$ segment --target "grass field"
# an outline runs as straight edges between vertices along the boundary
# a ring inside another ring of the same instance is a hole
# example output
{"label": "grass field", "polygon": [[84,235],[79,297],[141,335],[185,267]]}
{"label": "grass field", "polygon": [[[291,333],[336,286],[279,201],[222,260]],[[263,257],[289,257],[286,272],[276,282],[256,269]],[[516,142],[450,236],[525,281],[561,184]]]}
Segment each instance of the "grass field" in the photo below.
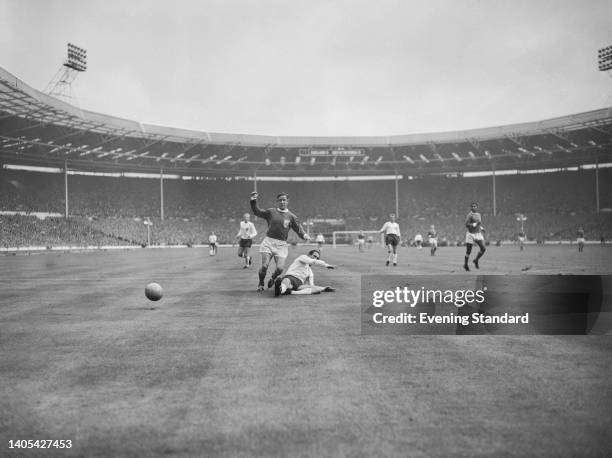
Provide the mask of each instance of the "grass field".
{"label": "grass field", "polygon": [[[0,456],[536,456],[610,456],[612,449],[612,336],[362,336],[360,329],[360,275],[391,272],[405,274],[454,274],[470,281],[474,273],[462,272],[462,248],[443,248],[432,258],[428,250],[400,249],[399,267],[384,267],[385,253],[378,247],[361,254],[347,247],[335,249],[324,247],[323,259],[340,267],[336,270],[315,269],[317,284],[333,284],[339,291],[322,295],[278,298],[255,292],[258,260],[246,271],[232,249],[223,247],[215,258],[205,249],[152,249],[129,251],[4,256],[0,258]],[[528,247],[523,253],[510,247],[491,247],[483,259],[479,274],[604,274],[612,272],[612,248],[590,246],[581,254],[569,246]],[[68,450],[9,449],[9,439],[70,439],[73,447]],[[144,285],[157,280],[166,292],[161,302],[150,302],[143,296]],[[295,248],[289,257],[305,252],[305,248]]]}

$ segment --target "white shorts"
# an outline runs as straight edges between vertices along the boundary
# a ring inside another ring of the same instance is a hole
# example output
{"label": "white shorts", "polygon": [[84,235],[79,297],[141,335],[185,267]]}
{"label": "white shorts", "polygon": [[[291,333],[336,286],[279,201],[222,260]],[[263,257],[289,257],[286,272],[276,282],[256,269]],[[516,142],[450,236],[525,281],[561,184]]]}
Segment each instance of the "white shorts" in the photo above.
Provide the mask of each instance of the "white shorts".
{"label": "white shorts", "polygon": [[288,242],[279,240],[268,237],[265,237],[262,242],[259,249],[259,253],[267,253],[275,257],[282,258],[287,258],[288,254]]}
{"label": "white shorts", "polygon": [[583,238],[577,238],[577,243],[584,243],[585,241],[585,239]]}
{"label": "white shorts", "polygon": [[466,232],[466,236],[465,241],[466,244],[476,244],[478,240],[479,241],[484,241],[484,237],[482,233],[474,233]]}
{"label": "white shorts", "polygon": [[519,237],[518,239],[521,243],[525,241],[525,237]]}
{"label": "white shorts", "polygon": [[430,245],[436,247],[437,247],[438,243],[437,238],[429,238],[428,240]]}

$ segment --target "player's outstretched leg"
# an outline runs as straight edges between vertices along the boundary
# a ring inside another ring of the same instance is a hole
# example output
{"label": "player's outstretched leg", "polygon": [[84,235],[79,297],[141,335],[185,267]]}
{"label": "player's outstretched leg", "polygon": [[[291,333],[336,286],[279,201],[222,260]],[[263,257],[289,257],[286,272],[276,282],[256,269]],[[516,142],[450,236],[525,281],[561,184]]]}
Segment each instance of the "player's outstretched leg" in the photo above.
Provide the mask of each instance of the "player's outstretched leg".
{"label": "player's outstretched leg", "polygon": [[319,294],[323,292],[334,292],[335,288],[328,286],[323,287],[314,285],[302,285],[298,290],[294,290],[289,294],[296,295],[306,295]]}
{"label": "player's outstretched leg", "polygon": [[330,286],[325,287],[313,285],[302,285],[296,290],[292,290],[289,294],[296,295],[308,295],[319,294],[323,292],[333,292],[336,290]]}
{"label": "player's outstretched leg", "polygon": [[389,245],[387,246],[388,252],[387,260],[385,265],[388,267],[391,261],[392,253],[391,246]]}

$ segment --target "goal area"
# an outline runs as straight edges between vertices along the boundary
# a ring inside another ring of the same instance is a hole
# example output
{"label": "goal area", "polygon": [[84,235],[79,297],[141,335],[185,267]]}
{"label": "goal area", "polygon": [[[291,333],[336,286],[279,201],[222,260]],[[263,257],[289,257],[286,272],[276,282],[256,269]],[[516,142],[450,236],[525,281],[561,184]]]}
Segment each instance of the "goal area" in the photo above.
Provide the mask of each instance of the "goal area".
{"label": "goal area", "polygon": [[354,231],[332,231],[332,245],[334,248],[338,245],[355,245],[358,241],[358,236],[361,232],[364,235],[367,245],[375,244],[384,246],[384,235],[377,231],[361,231],[358,230]]}

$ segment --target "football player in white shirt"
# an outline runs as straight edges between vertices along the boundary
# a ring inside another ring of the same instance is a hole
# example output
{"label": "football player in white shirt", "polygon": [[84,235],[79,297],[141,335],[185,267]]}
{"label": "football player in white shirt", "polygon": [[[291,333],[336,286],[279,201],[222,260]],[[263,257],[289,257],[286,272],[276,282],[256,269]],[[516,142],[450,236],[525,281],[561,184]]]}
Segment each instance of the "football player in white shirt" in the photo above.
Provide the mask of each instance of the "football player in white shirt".
{"label": "football player in white shirt", "polygon": [[217,243],[217,237],[213,231],[209,237],[209,240],[210,256],[213,256],[217,254],[217,248],[218,250]]}
{"label": "football player in white shirt", "polygon": [[361,230],[358,236],[358,248],[359,252],[364,252],[365,241],[366,241],[365,237],[362,231]]}
{"label": "football player in white shirt", "polygon": [[416,245],[417,249],[422,249],[423,240],[423,236],[419,233],[417,233],[414,240]]}
{"label": "football player in white shirt", "polygon": [[250,213],[245,213],[241,222],[238,234],[236,235],[236,239],[239,239],[238,257],[243,257],[245,261],[244,269],[248,268],[252,262],[251,256],[249,256],[249,251],[252,245],[252,240],[257,234],[256,228],[250,220]]}
{"label": "football player in white shirt", "polygon": [[336,290],[330,286],[322,287],[314,284],[314,275],[311,268],[311,265],[321,266],[332,270],[336,267],[319,259],[321,254],[317,249],[313,249],[306,255],[301,255],[293,261],[287,270],[285,275],[278,277],[275,281],[275,296],[288,294],[301,295],[318,294],[322,292],[332,292]]}
{"label": "football player in white shirt", "polygon": [[390,221],[386,222],[380,230],[379,232],[385,234],[385,245],[387,246],[388,254],[386,265],[388,267],[392,259],[393,265],[397,267],[397,254],[396,249],[400,242],[401,235],[399,225],[396,221],[396,217],[395,214],[390,214]]}
{"label": "football player in white shirt", "polygon": [[315,241],[317,244],[319,252],[321,250],[324,243],[325,243],[325,239],[323,235],[323,234],[320,233],[316,235]]}
{"label": "football player in white shirt", "polygon": [[430,256],[434,256],[437,249],[438,244],[438,240],[437,230],[436,230],[434,225],[430,225],[430,227],[428,231],[428,240],[430,247]]}

